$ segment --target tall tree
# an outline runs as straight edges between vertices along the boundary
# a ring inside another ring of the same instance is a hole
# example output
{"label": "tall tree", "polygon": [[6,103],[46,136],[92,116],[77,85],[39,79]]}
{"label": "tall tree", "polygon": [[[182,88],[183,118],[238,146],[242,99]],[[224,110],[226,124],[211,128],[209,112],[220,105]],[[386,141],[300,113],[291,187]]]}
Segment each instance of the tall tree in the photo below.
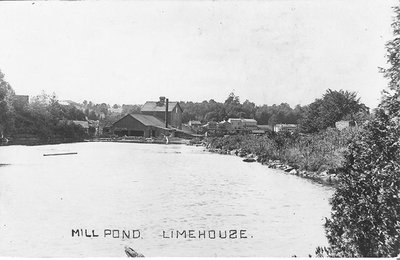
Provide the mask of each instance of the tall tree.
{"label": "tall tree", "polygon": [[400,254],[400,125],[399,115],[400,111],[400,90],[399,86],[400,78],[400,7],[396,6],[394,10],[396,15],[392,25],[394,30],[394,39],[386,45],[388,62],[391,67],[382,70],[385,76],[389,81],[389,90],[383,98],[374,118],[366,123],[362,134],[358,135],[350,144],[343,169],[339,176],[340,184],[332,198],[332,215],[325,225],[330,248],[323,250],[317,248],[318,254],[325,250],[330,256],[345,257],[394,257]]}
{"label": "tall tree", "polygon": [[360,117],[354,116],[359,113],[369,113],[369,109],[361,102],[356,93],[342,90],[336,91],[328,89],[321,99],[317,99],[307,107],[302,119],[300,123],[300,127],[303,132],[314,132],[335,126],[335,122],[342,120],[345,118],[350,118],[353,120]]}
{"label": "tall tree", "polygon": [[12,88],[8,82],[6,82],[4,78],[4,74],[0,71],[0,137],[4,136],[2,135],[7,135],[11,133],[13,129],[14,114],[13,103],[13,98],[15,94]]}

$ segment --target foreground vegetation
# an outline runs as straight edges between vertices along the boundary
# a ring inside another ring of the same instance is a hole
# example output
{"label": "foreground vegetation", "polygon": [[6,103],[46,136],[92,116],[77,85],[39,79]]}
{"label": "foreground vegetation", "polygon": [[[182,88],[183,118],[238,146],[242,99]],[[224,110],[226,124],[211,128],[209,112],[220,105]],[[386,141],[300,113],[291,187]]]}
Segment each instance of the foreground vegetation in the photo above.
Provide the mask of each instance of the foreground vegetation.
{"label": "foreground vegetation", "polygon": [[224,153],[230,153],[233,151],[238,151],[242,154],[247,155],[251,154],[257,157],[258,162],[265,163],[272,160],[278,160],[296,169],[315,172],[324,172],[322,171],[334,172],[338,171],[343,165],[344,158],[343,153],[352,139],[361,132],[360,128],[349,128],[341,131],[331,128],[324,131],[312,134],[308,134],[281,132],[277,133],[271,132],[261,136],[253,135],[236,135],[220,137],[212,137],[207,139],[209,149],[218,149],[224,151]]}
{"label": "foreground vegetation", "polygon": [[356,136],[351,142],[345,154],[345,160],[342,170],[339,175],[339,184],[332,198],[332,209],[331,218],[326,221],[325,227],[329,244],[328,248],[317,248],[317,256],[348,257],[397,257],[400,253],[400,121],[400,38],[400,6],[394,7],[395,15],[392,25],[394,34],[393,40],[386,44],[389,68],[381,70],[389,81],[389,88],[373,118],[364,125],[363,133]]}

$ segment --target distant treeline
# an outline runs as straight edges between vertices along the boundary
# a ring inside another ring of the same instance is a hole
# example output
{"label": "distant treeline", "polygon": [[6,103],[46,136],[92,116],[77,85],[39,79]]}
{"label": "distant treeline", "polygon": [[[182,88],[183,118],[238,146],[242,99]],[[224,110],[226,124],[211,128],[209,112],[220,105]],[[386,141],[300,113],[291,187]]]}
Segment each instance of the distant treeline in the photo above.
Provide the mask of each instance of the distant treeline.
{"label": "distant treeline", "polygon": [[361,103],[355,92],[351,92],[342,90],[336,91],[328,89],[322,97],[317,99],[309,105],[303,106],[298,105],[292,109],[289,104],[285,103],[278,105],[267,105],[257,106],[248,100],[241,103],[239,97],[232,93],[228,96],[224,103],[217,102],[213,100],[194,103],[195,102],[181,102],[180,104],[183,109],[183,122],[187,122],[190,120],[197,120],[203,122],[215,121],[219,122],[231,118],[253,118],[261,125],[290,124],[300,124],[300,132],[309,133],[313,133],[335,126],[335,122],[342,120],[348,120],[355,121],[359,124],[369,118],[369,109],[365,104]]}
{"label": "distant treeline", "polygon": [[[224,102],[217,102],[212,99],[208,101],[198,102],[180,102],[183,112],[183,124],[195,119],[205,123],[212,121],[220,122],[229,118],[251,118],[256,119],[259,125],[292,124],[299,124],[299,130],[304,133],[313,133],[330,127],[334,127],[336,122],[340,120],[352,120],[360,123],[369,118],[369,109],[361,103],[356,93],[342,90],[336,91],[328,89],[324,95],[308,105],[292,108],[286,103],[258,106],[248,100],[241,103],[239,97],[231,93]],[[81,130],[72,131],[73,126],[62,125],[62,120],[100,120],[100,127],[110,125],[124,115],[128,113],[140,113],[140,105],[121,105],[115,104],[111,106],[105,103],[95,104],[90,101],[85,100],[81,103],[70,101],[66,104],[58,100],[55,94],[50,95],[43,93],[32,98],[27,106],[16,106],[14,100],[15,93],[10,84],[5,81],[4,76],[0,71],[0,134],[7,136],[12,136],[16,134],[33,134],[45,138],[56,136],[64,136],[76,138],[85,136]]]}

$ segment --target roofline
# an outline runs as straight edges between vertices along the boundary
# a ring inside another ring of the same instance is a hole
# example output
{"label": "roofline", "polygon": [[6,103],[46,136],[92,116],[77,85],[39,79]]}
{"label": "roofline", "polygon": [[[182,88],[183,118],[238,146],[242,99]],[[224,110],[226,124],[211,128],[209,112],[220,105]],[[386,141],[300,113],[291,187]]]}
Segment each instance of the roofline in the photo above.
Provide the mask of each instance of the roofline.
{"label": "roofline", "polygon": [[[176,103],[175,105],[171,110],[177,106],[178,106],[182,113],[183,111],[183,110],[180,105],[180,102],[178,101],[170,101],[167,103],[171,104],[169,103]],[[141,108],[142,109],[146,103],[151,102],[152,102],[156,103],[160,101],[146,101],[145,104],[142,105]],[[143,110],[146,111],[154,111],[152,110]],[[168,112],[170,112],[169,110]]]}
{"label": "roofline", "polygon": [[113,123],[112,122],[112,126],[123,119],[128,116],[131,116],[131,114],[129,113],[119,119]]}
{"label": "roofline", "polygon": [[178,100],[177,104],[181,111],[182,113],[183,111],[183,110],[180,105],[179,101]]}

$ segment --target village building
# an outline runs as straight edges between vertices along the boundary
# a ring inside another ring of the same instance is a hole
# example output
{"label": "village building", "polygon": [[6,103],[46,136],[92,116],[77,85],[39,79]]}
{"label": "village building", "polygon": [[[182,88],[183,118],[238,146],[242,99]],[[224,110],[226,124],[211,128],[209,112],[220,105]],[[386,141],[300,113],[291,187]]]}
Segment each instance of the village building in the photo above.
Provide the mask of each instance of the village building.
{"label": "village building", "polygon": [[257,128],[260,130],[269,131],[273,131],[273,127],[270,125],[257,125]]}
{"label": "village building", "polygon": [[203,126],[206,130],[216,130],[218,125],[218,123],[213,121],[211,121],[209,122]]}
{"label": "village building", "polygon": [[171,133],[172,129],[166,127],[165,123],[156,117],[151,115],[137,114],[128,114],[112,124],[111,130],[115,135],[122,136],[128,136],[147,137],[145,138],[154,137],[161,137],[165,135],[169,135]]}
{"label": "village building", "polygon": [[230,123],[227,121],[221,121],[220,123],[219,121],[217,128],[218,126],[218,130],[225,131],[229,132],[230,131],[233,129],[231,123]]}
{"label": "village building", "polygon": [[188,124],[190,125],[188,126],[195,127],[201,127],[202,125],[200,121],[192,120],[190,120]]}
{"label": "village building", "polygon": [[269,125],[257,125],[257,128],[256,129],[252,129],[252,133],[255,134],[264,134],[268,132],[269,131],[273,131],[273,127]]}
{"label": "village building", "polygon": [[243,128],[248,129],[255,129],[253,130],[257,129],[257,121],[254,119],[242,119],[242,124]]}
{"label": "village building", "polygon": [[254,119],[235,118],[229,118],[228,121],[231,125],[231,128],[234,130],[253,130],[257,129],[257,121]]}
{"label": "village building", "polygon": [[277,124],[275,125],[274,126],[274,132],[293,132],[297,130],[298,125],[296,124]]}
{"label": "village building", "polygon": [[[178,102],[172,102],[168,101],[165,97],[160,97],[158,101],[148,101],[143,105],[141,109],[141,113],[145,115],[153,116],[164,122],[167,121],[168,125],[175,128],[182,129],[182,115],[183,111]],[[168,114],[166,117],[166,110]]]}
{"label": "village building", "polygon": [[230,123],[233,130],[239,130],[243,128],[243,124],[242,119],[238,118],[229,118],[228,121]]}
{"label": "village building", "polygon": [[[187,127],[191,130],[188,131],[196,134],[199,134],[197,133],[202,132],[203,128],[202,127],[202,123],[199,121],[194,120],[190,120],[188,123]],[[183,125],[182,130],[186,131],[185,130],[186,126],[185,128]],[[187,129],[186,132],[188,132]]]}

